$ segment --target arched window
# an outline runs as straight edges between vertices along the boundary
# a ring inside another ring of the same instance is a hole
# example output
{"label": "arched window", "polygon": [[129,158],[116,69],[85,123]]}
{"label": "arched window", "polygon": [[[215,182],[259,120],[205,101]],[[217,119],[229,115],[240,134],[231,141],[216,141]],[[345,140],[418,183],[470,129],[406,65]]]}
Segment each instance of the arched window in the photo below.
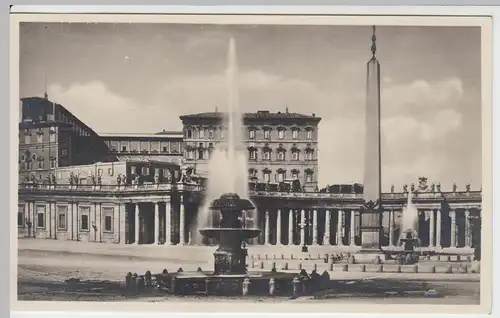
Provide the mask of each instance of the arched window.
{"label": "arched window", "polygon": [[270,180],[271,170],[267,168],[263,169],[263,178],[264,182],[270,182]]}
{"label": "arched window", "polygon": [[299,132],[299,128],[295,126],[293,127],[292,128],[292,139],[298,139]]}
{"label": "arched window", "polygon": [[312,134],[314,130],[312,127],[308,126],[305,130],[306,130],[306,140],[312,140]]}
{"label": "arched window", "polygon": [[313,175],[314,171],[311,169],[309,168],[305,170],[306,178],[306,182],[313,182]]}
{"label": "arched window", "polygon": [[277,155],[277,160],[284,161],[285,159],[285,155],[286,151],[285,147],[284,149],[281,143],[277,149],[278,157]]}
{"label": "arched window", "polygon": [[257,160],[257,149],[254,147],[248,147],[249,156],[249,160]]}
{"label": "arched window", "polygon": [[280,140],[285,138],[285,130],[287,130],[283,127],[281,126],[279,127],[278,128],[278,139],[280,139]]}
{"label": "arched window", "polygon": [[277,169],[277,180],[275,181],[280,182],[284,182],[284,181],[286,177],[286,170],[281,168]]}
{"label": "arched window", "polygon": [[248,132],[249,139],[255,139],[256,137],[256,128],[254,127],[249,127]]}

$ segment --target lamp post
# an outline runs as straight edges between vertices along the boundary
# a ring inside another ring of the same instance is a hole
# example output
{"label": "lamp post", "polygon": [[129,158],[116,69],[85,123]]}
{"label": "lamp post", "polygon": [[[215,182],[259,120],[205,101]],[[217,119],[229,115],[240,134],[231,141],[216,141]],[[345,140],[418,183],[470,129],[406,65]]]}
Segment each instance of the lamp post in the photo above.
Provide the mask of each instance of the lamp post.
{"label": "lamp post", "polygon": [[[302,222],[298,224],[298,225],[301,230],[301,236],[303,232],[304,233],[304,237],[305,236],[305,230],[308,227],[312,225],[312,223],[304,220]],[[305,237],[304,238],[303,243],[301,250],[303,253],[307,253],[308,251],[308,247],[306,243]]]}

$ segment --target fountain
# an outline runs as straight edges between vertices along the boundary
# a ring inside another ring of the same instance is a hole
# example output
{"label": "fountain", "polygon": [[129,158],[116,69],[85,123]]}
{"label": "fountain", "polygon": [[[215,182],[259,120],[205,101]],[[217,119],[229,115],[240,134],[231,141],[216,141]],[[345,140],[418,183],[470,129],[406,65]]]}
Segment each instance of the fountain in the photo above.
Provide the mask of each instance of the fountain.
{"label": "fountain", "polygon": [[402,223],[401,227],[403,230],[400,236],[399,241],[399,245],[403,247],[403,251],[396,255],[396,261],[400,264],[413,264],[418,262],[419,258],[419,253],[417,253],[416,248],[420,246],[420,241],[418,237],[418,210],[415,206],[412,201],[412,191],[408,191],[408,196],[406,208],[403,210]]}
{"label": "fountain", "polygon": [[[198,231],[204,237],[215,239],[219,241],[219,247],[214,253],[214,270],[210,272],[203,272],[200,267],[196,272],[186,272],[182,270],[172,273],[165,272],[154,276],[158,286],[172,294],[191,295],[195,294],[236,296],[244,294],[263,295],[289,294],[292,290],[295,274],[291,273],[278,272],[274,265],[271,271],[247,272],[247,251],[243,241],[256,237],[261,233],[261,229],[251,228],[244,228],[241,216],[243,211],[250,211],[256,209],[251,202],[234,193],[226,193],[211,202],[210,209],[219,211],[221,215],[219,227],[203,228]],[[260,267],[263,268],[263,262]]]}
{"label": "fountain", "polygon": [[256,237],[261,233],[261,229],[254,229],[244,228],[241,220],[242,212],[256,209],[249,200],[240,198],[236,193],[227,193],[222,195],[219,199],[215,199],[210,206],[210,210],[219,210],[222,216],[220,223],[220,228],[208,228],[200,229],[199,232],[205,237],[216,239],[219,243],[219,247],[214,254],[215,261],[214,270],[214,275],[237,275],[246,274],[246,251],[242,246],[242,242]]}
{"label": "fountain", "polygon": [[[210,206],[213,200],[217,199],[221,193],[234,193],[244,198],[248,198],[248,169],[246,148],[243,141],[243,128],[242,114],[240,110],[237,77],[237,73],[236,46],[235,41],[232,37],[229,42],[228,57],[226,74],[228,94],[227,106],[227,110],[225,114],[220,114],[224,121],[227,128],[227,139],[219,144],[216,144],[208,164],[207,177],[208,181],[205,196],[205,201],[198,212],[197,218],[195,226],[198,230],[202,228],[215,226],[220,220],[218,215],[214,215],[213,210]],[[243,227],[253,227],[257,222],[257,214],[253,208],[251,211],[244,211],[246,223]],[[194,236],[195,241],[198,245],[202,243],[202,237],[199,236],[199,231],[195,231]]]}
{"label": "fountain", "polygon": [[172,273],[164,272],[154,276],[158,286],[172,294],[179,294],[232,295],[264,294],[269,295],[290,293],[293,288],[297,288],[296,274],[278,272],[274,263],[270,271],[263,271],[264,263],[260,262],[260,271],[251,273],[247,271],[247,258],[246,241],[260,236],[261,230],[248,223],[256,224],[254,204],[248,199],[248,177],[247,160],[242,135],[242,117],[239,111],[239,105],[236,78],[236,56],[235,41],[231,38],[229,45],[227,77],[228,81],[227,142],[216,146],[208,166],[208,188],[206,194],[206,200],[198,215],[196,227],[200,235],[195,238],[197,242],[208,239],[214,242],[218,242],[219,246],[214,253],[214,270],[210,272],[202,271],[200,267],[196,272],[186,272],[182,270]]}

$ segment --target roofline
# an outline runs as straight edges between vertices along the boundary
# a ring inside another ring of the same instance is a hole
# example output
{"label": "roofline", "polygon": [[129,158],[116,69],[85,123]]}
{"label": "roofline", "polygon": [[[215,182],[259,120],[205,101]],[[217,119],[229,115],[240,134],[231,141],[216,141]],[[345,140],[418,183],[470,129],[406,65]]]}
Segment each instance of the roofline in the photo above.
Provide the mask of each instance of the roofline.
{"label": "roofline", "polygon": [[[322,119],[321,117],[304,115],[308,117],[270,117],[272,118],[266,117],[254,117],[242,115],[242,120],[246,122],[255,122],[259,121],[266,122],[271,121],[302,122],[312,122],[319,123]],[[182,122],[186,121],[195,120],[218,121],[224,120],[224,116],[204,117],[204,114],[191,114],[189,115],[183,115],[178,117]]]}
{"label": "roofline", "polygon": [[98,134],[103,138],[156,138],[160,139],[177,138],[183,138],[183,132],[170,132],[162,133],[164,132],[160,133],[102,133]]}

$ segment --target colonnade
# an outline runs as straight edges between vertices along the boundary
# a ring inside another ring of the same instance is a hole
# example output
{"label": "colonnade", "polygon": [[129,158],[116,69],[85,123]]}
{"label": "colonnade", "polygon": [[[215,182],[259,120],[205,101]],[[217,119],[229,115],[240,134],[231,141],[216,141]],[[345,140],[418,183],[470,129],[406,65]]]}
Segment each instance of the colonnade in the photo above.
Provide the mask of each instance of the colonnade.
{"label": "colonnade", "polygon": [[[119,202],[59,202],[55,200],[42,200],[19,202],[18,225],[20,232],[35,237],[44,238],[137,244],[152,244],[181,245],[199,243],[194,241],[191,233],[196,233],[195,223],[198,209],[197,205],[185,203],[182,196],[175,198],[167,197],[157,201]],[[248,216],[249,220],[258,221],[251,227],[259,227],[262,231],[261,235],[249,244],[264,245],[291,246],[295,245],[360,246],[360,211],[354,207],[323,209],[264,209],[258,206],[253,216]],[[480,205],[464,206],[458,204],[445,210],[433,207],[418,207],[417,230],[423,247],[435,248],[448,247],[470,248],[477,245],[480,231],[473,231],[474,227],[480,226]],[[387,206],[383,216],[384,237],[383,246],[392,247],[398,245],[402,229],[403,206]],[[31,230],[25,226],[28,222]]]}
{"label": "colonnade", "polygon": [[[360,245],[360,211],[355,209],[309,210],[284,210],[278,209],[264,212],[264,220],[262,224],[263,231],[260,243],[266,245],[331,245],[342,246],[346,245],[355,246]],[[470,248],[473,244],[473,236],[471,224],[472,215],[479,212],[479,208],[453,208],[448,211],[430,208],[432,209],[418,209],[417,224],[417,231],[423,246],[431,248],[452,247],[461,247]],[[384,211],[383,225],[387,238],[385,246],[392,247],[397,246],[402,230],[407,230],[402,228],[402,208]],[[288,214],[287,220],[284,225],[284,213]],[[287,236],[282,234],[285,229]],[[298,232],[299,240],[295,239]]]}

